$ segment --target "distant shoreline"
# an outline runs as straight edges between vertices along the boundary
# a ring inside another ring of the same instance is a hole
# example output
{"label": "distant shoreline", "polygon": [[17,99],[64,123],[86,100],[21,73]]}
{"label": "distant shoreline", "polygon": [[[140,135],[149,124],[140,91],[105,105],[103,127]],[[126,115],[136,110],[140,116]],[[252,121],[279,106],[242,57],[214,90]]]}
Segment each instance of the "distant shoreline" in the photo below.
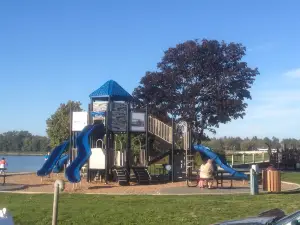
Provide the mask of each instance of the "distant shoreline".
{"label": "distant shoreline", "polygon": [[1,152],[0,150],[0,155],[11,156],[42,156],[46,154],[46,152],[39,152],[35,153],[25,152]]}

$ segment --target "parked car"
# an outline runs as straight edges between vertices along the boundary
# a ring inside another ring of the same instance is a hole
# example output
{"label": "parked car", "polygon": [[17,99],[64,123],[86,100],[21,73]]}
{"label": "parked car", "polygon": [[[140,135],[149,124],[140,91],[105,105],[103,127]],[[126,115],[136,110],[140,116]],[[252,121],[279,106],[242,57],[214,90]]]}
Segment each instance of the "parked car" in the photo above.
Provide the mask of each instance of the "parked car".
{"label": "parked car", "polygon": [[274,209],[266,211],[260,214],[256,217],[251,217],[243,219],[237,220],[226,221],[219,223],[213,224],[216,225],[300,225],[300,211],[297,211],[289,215],[285,215],[285,214],[282,210],[278,209]]}

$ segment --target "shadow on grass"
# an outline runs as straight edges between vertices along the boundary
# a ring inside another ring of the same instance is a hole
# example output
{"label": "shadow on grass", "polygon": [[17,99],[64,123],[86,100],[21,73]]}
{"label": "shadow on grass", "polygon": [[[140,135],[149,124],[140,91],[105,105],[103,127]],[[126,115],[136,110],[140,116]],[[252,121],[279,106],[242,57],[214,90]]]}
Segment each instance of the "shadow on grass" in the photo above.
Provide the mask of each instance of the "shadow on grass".
{"label": "shadow on grass", "polygon": [[287,191],[289,190],[280,192],[276,193],[278,192],[262,192],[258,194],[261,195],[289,195],[300,194],[300,189],[295,189],[297,190],[293,190]]}
{"label": "shadow on grass", "polygon": [[93,187],[89,187],[87,188],[91,190],[104,189],[112,188],[115,186],[94,186]]}
{"label": "shadow on grass", "polygon": [[300,189],[295,189],[297,190],[285,191],[282,192],[277,194],[289,195],[287,194],[299,194],[300,193]]}
{"label": "shadow on grass", "polygon": [[25,184],[26,187],[38,187],[47,186],[51,184]]}

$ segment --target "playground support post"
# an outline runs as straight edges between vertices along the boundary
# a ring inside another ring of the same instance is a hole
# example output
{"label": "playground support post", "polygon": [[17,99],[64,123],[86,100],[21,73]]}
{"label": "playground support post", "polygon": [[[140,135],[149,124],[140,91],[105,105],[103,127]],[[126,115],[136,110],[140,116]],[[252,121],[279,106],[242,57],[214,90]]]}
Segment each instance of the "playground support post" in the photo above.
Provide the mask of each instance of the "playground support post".
{"label": "playground support post", "polygon": [[72,141],[72,123],[73,117],[72,102],[70,102],[69,111],[69,159],[71,162],[72,158],[72,146],[73,148]]}
{"label": "playground support post", "polygon": [[192,137],[192,125],[193,124],[189,123],[187,125],[187,130],[188,134],[187,137],[188,145],[186,149],[185,161],[186,173],[186,185],[189,187],[193,187],[189,185],[190,178],[192,171],[191,172],[192,168],[188,166],[190,162],[189,156],[192,152],[192,146],[193,142]]}
{"label": "playground support post", "polygon": [[110,145],[109,146],[109,141],[110,133],[109,135],[108,125],[109,115],[111,110],[110,109],[111,105],[111,101],[110,97],[108,97],[108,101],[106,110],[105,121],[105,125],[106,141],[105,150],[105,184],[108,184],[109,168],[108,170],[109,158],[109,153],[108,153]]}
{"label": "playground support post", "polygon": [[146,106],[146,114],[145,112],[146,116],[145,130],[146,132],[146,138],[145,142],[146,140],[145,155],[145,161],[147,162],[145,162],[148,166],[149,157],[148,153],[149,147],[149,143],[148,145],[149,140],[147,139],[149,139],[148,128],[149,123],[148,112],[148,103]]}
{"label": "playground support post", "polygon": [[131,114],[130,109],[130,102],[128,102],[127,105],[127,122],[126,131],[127,135],[126,148],[126,168],[130,176],[130,162],[131,156],[130,152],[131,144],[130,125],[130,118],[131,120],[130,112]]}
{"label": "playground support post", "polygon": [[108,169],[109,161],[109,153],[108,153],[110,145],[109,144],[109,140],[110,134],[109,136],[108,122],[110,110],[111,102],[111,100],[109,96],[108,101],[107,108],[105,118],[106,137],[106,146],[105,169],[105,184],[108,184],[109,168]]}
{"label": "playground support post", "polygon": [[[93,100],[91,100],[91,102],[88,106],[88,125],[91,125],[92,123],[92,118],[91,113],[93,110]],[[89,159],[87,162],[87,177],[86,175],[87,182],[90,182],[90,178],[89,163]]]}
{"label": "playground support post", "polygon": [[174,182],[174,150],[175,146],[174,135],[174,116],[172,116],[172,144],[171,159],[171,164],[172,162],[171,170],[172,182]]}

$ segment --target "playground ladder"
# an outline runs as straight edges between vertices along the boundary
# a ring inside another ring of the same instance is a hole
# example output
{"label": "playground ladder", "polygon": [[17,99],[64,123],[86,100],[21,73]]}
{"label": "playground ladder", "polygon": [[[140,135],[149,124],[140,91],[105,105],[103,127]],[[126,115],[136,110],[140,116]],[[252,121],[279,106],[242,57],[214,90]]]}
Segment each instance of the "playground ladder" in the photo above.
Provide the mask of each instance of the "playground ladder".
{"label": "playground ladder", "polygon": [[171,144],[172,144],[172,127],[155,118],[151,116],[149,116],[148,119],[148,131],[153,134],[159,137],[165,141]]}
{"label": "playground ladder", "polygon": [[194,156],[192,155],[187,155],[186,157],[187,157],[186,162],[186,166],[187,170],[189,168],[194,168]]}

